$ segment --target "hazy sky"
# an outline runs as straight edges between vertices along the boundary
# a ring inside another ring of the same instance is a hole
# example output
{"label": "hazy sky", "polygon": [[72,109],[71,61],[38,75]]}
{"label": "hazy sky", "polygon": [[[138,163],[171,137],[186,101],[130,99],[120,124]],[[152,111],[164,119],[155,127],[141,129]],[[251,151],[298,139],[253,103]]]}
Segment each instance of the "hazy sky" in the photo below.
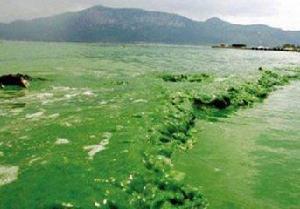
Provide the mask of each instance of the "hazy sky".
{"label": "hazy sky", "polygon": [[0,22],[9,22],[18,19],[30,19],[36,17],[47,16],[61,13],[67,11],[77,11],[94,5],[101,4],[105,6],[118,7],[129,7],[142,8],[148,10],[154,10],[171,12],[186,16],[196,20],[204,20],[210,17],[216,16],[233,23],[249,24],[252,23],[262,23],[289,30],[300,30],[300,11],[299,13],[300,0],[0,0]]}

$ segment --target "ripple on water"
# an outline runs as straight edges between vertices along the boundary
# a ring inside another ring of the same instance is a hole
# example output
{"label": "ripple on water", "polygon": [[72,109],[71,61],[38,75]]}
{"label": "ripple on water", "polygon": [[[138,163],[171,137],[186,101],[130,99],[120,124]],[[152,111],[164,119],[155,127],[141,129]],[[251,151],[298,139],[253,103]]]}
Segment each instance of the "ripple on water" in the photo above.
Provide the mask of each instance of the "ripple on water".
{"label": "ripple on water", "polygon": [[35,112],[37,113],[27,114],[26,114],[25,118],[28,119],[37,119],[44,115],[44,112]]}
{"label": "ripple on water", "polygon": [[59,117],[61,115],[59,113],[55,113],[50,115],[47,117],[50,119],[55,119]]}

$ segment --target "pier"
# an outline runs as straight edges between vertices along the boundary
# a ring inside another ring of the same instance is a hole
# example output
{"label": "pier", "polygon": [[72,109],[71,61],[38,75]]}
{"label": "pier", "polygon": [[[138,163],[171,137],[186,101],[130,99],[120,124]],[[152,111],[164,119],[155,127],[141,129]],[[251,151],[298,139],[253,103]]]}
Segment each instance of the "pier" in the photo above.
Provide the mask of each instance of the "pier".
{"label": "pier", "polygon": [[245,44],[233,44],[229,45],[225,44],[222,44],[218,45],[212,46],[212,48],[231,49],[236,49],[247,50],[264,51],[277,51],[294,52],[300,52],[300,46],[298,46],[291,44],[286,44],[282,46],[273,47],[261,46],[247,47],[247,45]]}

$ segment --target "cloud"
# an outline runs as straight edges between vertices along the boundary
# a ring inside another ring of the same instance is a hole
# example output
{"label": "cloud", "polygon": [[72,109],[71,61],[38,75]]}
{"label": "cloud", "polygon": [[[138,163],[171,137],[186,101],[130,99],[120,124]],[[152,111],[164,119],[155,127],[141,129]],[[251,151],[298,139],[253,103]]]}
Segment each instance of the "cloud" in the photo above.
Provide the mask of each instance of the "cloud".
{"label": "cloud", "polygon": [[37,17],[55,15],[67,11],[75,11],[87,8],[96,5],[101,4],[105,6],[115,7],[140,8],[148,10],[154,10],[175,13],[197,20],[203,20],[213,16],[217,16],[238,23],[261,23],[267,23],[278,27],[282,27],[294,29],[296,28],[300,29],[300,25],[296,23],[300,21],[300,16],[297,10],[299,4],[298,0],[0,0],[0,22],[7,22],[19,19],[29,19]]}

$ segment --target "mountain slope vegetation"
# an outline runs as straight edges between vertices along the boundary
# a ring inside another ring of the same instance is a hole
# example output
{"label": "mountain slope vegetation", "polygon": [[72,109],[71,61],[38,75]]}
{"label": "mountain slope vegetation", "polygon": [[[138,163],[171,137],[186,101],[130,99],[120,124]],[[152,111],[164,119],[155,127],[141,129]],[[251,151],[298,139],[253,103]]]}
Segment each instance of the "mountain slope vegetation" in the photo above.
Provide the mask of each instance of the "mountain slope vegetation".
{"label": "mountain slope vegetation", "polygon": [[300,32],[286,31],[264,25],[239,25],[226,22],[218,18],[211,18],[204,22],[195,21],[179,15],[162,12],[151,11],[147,11],[139,9],[119,9],[100,6],[96,6],[91,8],[77,12],[70,12],[55,16],[24,21],[23,20],[17,21],[7,24],[0,24],[0,39],[13,40],[39,41],[80,42],[107,42],[130,43],[142,42],[151,43],[190,44],[245,43],[249,45],[268,45],[273,46],[287,43],[300,44]]}

